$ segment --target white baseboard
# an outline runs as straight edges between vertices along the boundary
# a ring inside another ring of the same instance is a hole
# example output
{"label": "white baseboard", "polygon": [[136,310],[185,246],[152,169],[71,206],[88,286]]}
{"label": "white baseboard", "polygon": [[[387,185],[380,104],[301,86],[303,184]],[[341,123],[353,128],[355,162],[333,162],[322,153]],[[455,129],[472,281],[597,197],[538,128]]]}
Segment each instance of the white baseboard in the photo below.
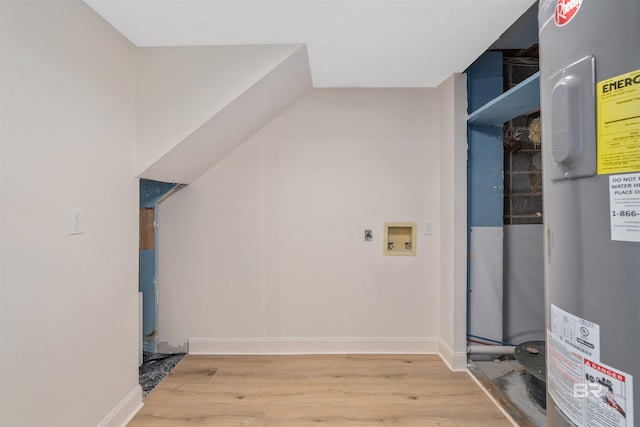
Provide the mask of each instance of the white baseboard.
{"label": "white baseboard", "polygon": [[97,427],[125,427],[128,422],[133,418],[143,405],[142,398],[142,389],[138,384],[103,420]]}
{"label": "white baseboard", "polygon": [[438,346],[439,350],[438,352],[441,358],[448,366],[452,371],[463,371],[467,370],[467,355],[466,351],[462,352],[455,353],[443,340],[439,340]]}
{"label": "white baseboard", "polygon": [[254,354],[274,355],[297,354],[438,354],[438,338],[408,337],[399,338],[249,338],[226,339],[208,338],[189,338],[189,354],[231,354],[235,355]]}

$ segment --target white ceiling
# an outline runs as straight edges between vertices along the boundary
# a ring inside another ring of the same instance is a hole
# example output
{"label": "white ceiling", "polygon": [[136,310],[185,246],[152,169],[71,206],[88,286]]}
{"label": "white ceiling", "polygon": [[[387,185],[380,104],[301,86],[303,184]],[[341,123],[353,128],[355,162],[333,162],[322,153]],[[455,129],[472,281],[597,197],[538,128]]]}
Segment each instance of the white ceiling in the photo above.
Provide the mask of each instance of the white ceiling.
{"label": "white ceiling", "polygon": [[307,45],[314,87],[435,87],[454,72],[462,72],[485,50],[521,15],[533,4],[536,0],[84,0],[100,15],[137,46],[171,46],[300,43]]}

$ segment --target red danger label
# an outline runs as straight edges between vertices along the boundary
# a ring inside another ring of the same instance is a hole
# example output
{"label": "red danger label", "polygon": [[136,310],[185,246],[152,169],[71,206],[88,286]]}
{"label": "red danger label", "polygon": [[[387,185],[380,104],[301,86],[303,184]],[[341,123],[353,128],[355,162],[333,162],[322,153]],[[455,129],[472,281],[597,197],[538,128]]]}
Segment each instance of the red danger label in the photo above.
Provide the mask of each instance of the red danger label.
{"label": "red danger label", "polygon": [[582,4],[582,0],[558,0],[555,12],[555,22],[557,26],[563,26],[570,22],[576,14]]}
{"label": "red danger label", "polygon": [[585,358],[583,363],[587,366],[603,374],[611,377],[622,382],[625,382],[625,376],[610,369],[604,367],[596,363],[592,362]]}

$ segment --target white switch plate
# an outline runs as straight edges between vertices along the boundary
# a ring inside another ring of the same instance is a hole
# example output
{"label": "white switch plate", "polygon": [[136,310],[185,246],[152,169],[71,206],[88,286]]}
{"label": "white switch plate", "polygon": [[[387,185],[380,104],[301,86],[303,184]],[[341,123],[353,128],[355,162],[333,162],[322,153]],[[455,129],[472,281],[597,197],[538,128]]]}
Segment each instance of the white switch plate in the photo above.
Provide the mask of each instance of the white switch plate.
{"label": "white switch plate", "polygon": [[83,208],[70,208],[69,227],[69,235],[84,234],[83,213]]}
{"label": "white switch plate", "polygon": [[435,227],[433,222],[424,222],[422,225],[424,235],[432,235],[435,233],[434,229]]}

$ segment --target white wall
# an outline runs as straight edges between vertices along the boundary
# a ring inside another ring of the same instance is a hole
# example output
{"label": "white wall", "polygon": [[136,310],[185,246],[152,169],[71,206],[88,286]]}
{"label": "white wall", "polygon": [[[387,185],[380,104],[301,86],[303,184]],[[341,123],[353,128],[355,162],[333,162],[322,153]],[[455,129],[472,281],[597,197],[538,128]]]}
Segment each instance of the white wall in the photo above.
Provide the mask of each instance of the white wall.
{"label": "white wall", "polygon": [[[141,174],[200,127],[224,109],[296,52],[302,50],[306,62],[306,47],[299,45],[284,45],[163,47],[138,48],[136,98],[136,175]],[[310,89],[311,80],[307,62],[305,76]],[[287,87],[283,87],[282,92],[287,94]],[[197,147],[201,152],[207,148]],[[251,117],[252,112],[248,110],[247,115]],[[227,123],[217,123],[222,127]]]}
{"label": "white wall", "polygon": [[[440,214],[440,134],[439,92],[434,89],[315,89],[182,191],[177,192],[161,204],[159,214],[159,342],[166,348],[180,348],[191,338],[220,339],[239,343],[247,352],[280,351],[279,347],[260,347],[262,338],[369,338],[382,340],[379,346],[366,347],[374,351],[397,350],[414,338],[436,352],[439,333],[439,235],[426,236],[418,231],[417,257],[382,257],[382,231],[384,221],[434,221],[437,230]],[[366,228],[373,229],[374,242],[365,243],[362,234]],[[286,350],[297,351],[295,343]]]}
{"label": "white wall", "polygon": [[454,369],[464,369],[466,365],[466,329],[467,225],[467,145],[466,128],[467,112],[466,75],[458,74],[450,77],[439,88],[441,95],[441,129],[440,166],[441,174],[440,197],[441,232],[440,237],[440,267],[441,271],[440,310],[440,333],[441,345],[440,352],[444,360]]}
{"label": "white wall", "polygon": [[[4,426],[75,426],[118,425],[142,403],[137,378],[137,245],[138,237],[137,182],[133,174],[135,48],[81,1],[52,1],[5,1],[1,2],[2,74],[1,112],[2,118],[1,143],[1,312],[0,424]],[[73,236],[68,235],[70,207],[84,208],[85,234]]]}

